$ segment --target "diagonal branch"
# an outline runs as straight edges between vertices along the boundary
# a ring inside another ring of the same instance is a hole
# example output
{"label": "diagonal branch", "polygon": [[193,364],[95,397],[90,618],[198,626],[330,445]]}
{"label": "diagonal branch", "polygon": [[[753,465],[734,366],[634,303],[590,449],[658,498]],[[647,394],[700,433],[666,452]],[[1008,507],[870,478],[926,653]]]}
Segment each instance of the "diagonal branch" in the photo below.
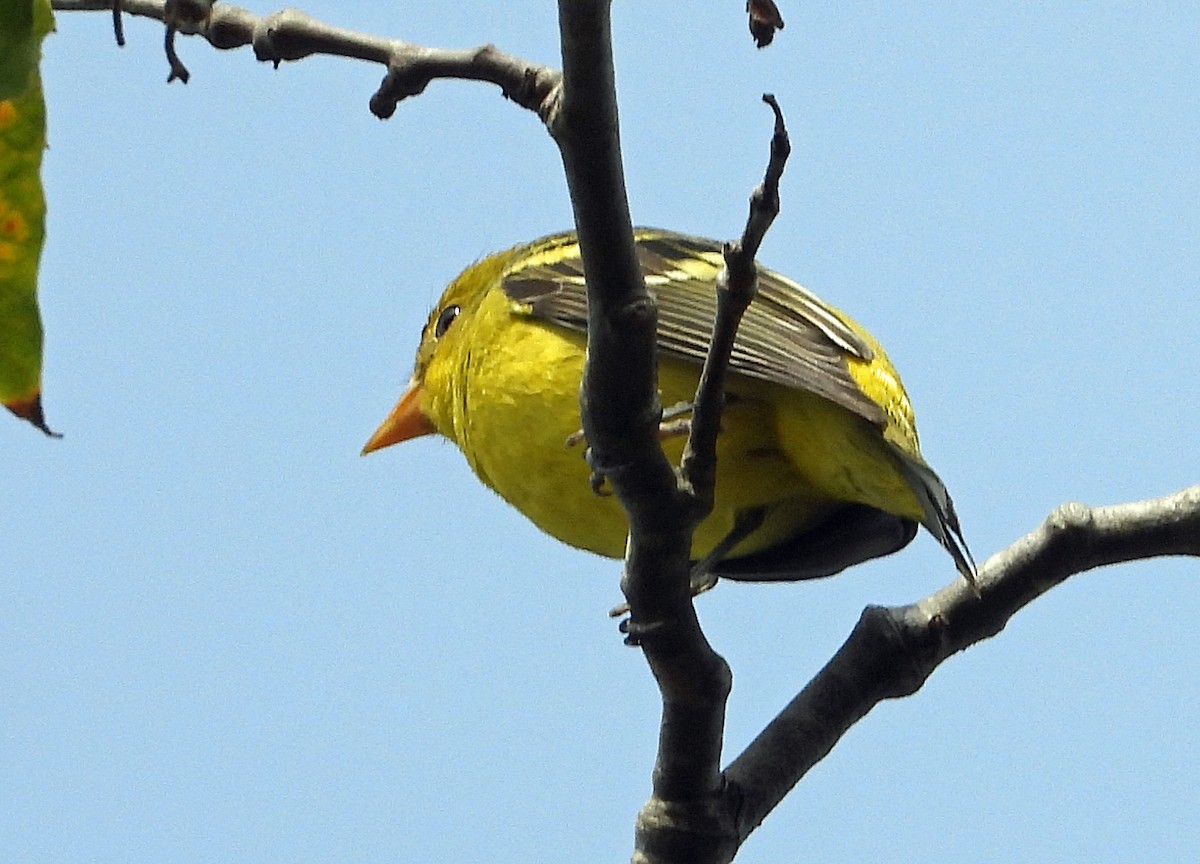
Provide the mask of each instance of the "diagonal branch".
{"label": "diagonal branch", "polygon": [[[841,649],[726,770],[720,804],[677,814],[681,821],[668,827],[675,831],[694,830],[735,851],[808,770],[830,752],[844,733],[881,701],[914,694],[942,662],[963,649],[999,633],[1011,617],[1030,602],[1073,575],[1102,566],[1167,555],[1200,556],[1200,484],[1158,499],[1096,508],[1071,503],[1058,508],[1035,530],[982,564],[978,577],[979,597],[960,579],[912,606],[867,608]],[[733,831],[732,836],[721,835],[723,827]]]}

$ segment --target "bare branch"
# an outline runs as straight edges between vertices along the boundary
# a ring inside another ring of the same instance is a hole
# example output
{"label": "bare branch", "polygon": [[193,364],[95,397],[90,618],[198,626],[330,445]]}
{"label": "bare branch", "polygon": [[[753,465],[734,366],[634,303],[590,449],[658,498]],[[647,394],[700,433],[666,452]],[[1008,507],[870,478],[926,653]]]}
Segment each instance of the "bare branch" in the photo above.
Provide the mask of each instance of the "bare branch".
{"label": "bare branch", "polygon": [[[1200,485],[1158,499],[1097,508],[1071,503],[1058,508],[1037,529],[983,563],[978,576],[979,597],[960,579],[918,603],[902,607],[868,607],[843,646],[814,678],[725,771],[720,802],[681,813],[679,823],[664,819],[660,830],[676,833],[695,831],[710,843],[735,850],[810,768],[830,752],[843,734],[882,700],[914,694],[943,661],[967,647],[999,633],[1012,616],[1031,601],[1073,575],[1102,566],[1164,555],[1200,556]],[[720,834],[722,827],[736,823],[733,837]]]}
{"label": "bare branch", "polygon": [[688,861],[718,860],[704,829],[680,832],[673,827],[688,814],[675,812],[677,802],[712,801],[719,796],[724,707],[732,683],[729,668],[705,640],[694,611],[689,587],[691,534],[697,518],[691,497],[683,491],[657,440],[662,411],[657,392],[656,345],[656,308],[644,285],[634,244],[621,162],[608,0],[559,0],[563,64],[561,107],[550,129],[560,147],[574,210],[588,288],[588,349],[581,395],[581,414],[593,469],[608,479],[628,515],[630,530],[622,584],[632,616],[625,626],[631,642],[641,645],[662,694],[663,708],[658,755],[653,775],[654,796],[637,818],[635,860],[655,860],[655,844],[686,847]]}
{"label": "bare branch", "polygon": [[720,414],[725,392],[724,384],[736,333],[742,317],[757,292],[757,267],[755,260],[762,241],[780,208],[779,183],[790,152],[790,144],[782,113],[773,95],[764,94],[763,99],[774,111],[775,121],[768,164],[763,181],[751,194],[749,215],[741,239],[725,245],[725,267],[716,281],[717,303],[712,338],[697,390],[690,433],[681,459],[681,475],[686,488],[700,501],[704,516],[711,512],[716,468],[716,446],[720,425]]}
{"label": "bare branch", "polygon": [[[558,72],[550,67],[525,61],[489,46],[463,50],[436,49],[326,25],[298,10],[287,9],[262,17],[236,6],[223,3],[215,5],[207,17],[173,16],[174,29],[167,27],[167,45],[171,45],[174,32],[186,35],[200,35],[216,48],[229,50],[251,45],[258,60],[278,65],[284,61],[296,61],[312,55],[328,55],[358,59],[385,65],[389,70],[370,102],[371,111],[383,120],[393,115],[400,100],[421,93],[431,80],[447,78],[490,82],[500,87],[503,95],[548,121],[557,102]],[[123,12],[172,24],[170,0],[120,0]],[[52,0],[53,9],[64,11],[97,11],[113,9],[112,0]],[[173,77],[185,78],[187,71],[177,59],[171,64]]]}
{"label": "bare branch", "polygon": [[[608,479],[630,518],[631,533],[623,585],[633,607],[632,630],[651,627],[670,629],[666,623],[681,614],[695,622],[688,598],[689,524],[672,466],[663,454],[657,436],[662,413],[657,391],[656,344],[656,310],[644,284],[632,237],[632,226],[624,185],[611,48],[608,0],[560,0],[559,11],[563,59],[562,101],[550,127],[561,152],[573,206],[588,287],[588,351],[581,394],[581,417],[593,470]],[[665,583],[642,596],[643,580],[638,573]],[[657,605],[655,597],[671,595],[671,608]]]}
{"label": "bare branch", "polygon": [[[638,634],[663,695],[663,717],[653,795],[639,813],[635,832],[636,862],[723,862],[731,860],[741,842],[737,833],[738,808],[731,805],[730,789],[718,774],[725,707],[732,679],[723,659],[712,650],[698,626],[683,639],[664,645],[657,629]],[[693,518],[692,527],[711,512],[716,470],[716,446],[729,359],[740,320],[756,293],[757,269],[753,259],[779,208],[778,184],[790,149],[782,115],[773,97],[763,96],[776,114],[770,156],[763,183],[753,191],[747,223],[740,239],[726,246],[726,267],[719,277],[713,334],[693,406],[691,426],[679,473],[679,488],[691,500],[679,506]],[[661,597],[651,574],[635,573],[628,568],[624,587],[633,611],[641,604],[662,604],[662,614],[680,614],[673,603],[684,603],[695,620],[690,598]]]}

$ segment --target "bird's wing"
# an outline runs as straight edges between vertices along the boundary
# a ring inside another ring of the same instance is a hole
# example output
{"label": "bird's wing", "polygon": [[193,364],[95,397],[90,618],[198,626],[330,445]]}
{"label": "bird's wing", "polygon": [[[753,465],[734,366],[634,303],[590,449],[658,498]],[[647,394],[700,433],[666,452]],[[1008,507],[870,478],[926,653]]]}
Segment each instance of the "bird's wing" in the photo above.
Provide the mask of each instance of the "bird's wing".
{"label": "bird's wing", "polygon": [[[860,389],[847,370],[847,356],[870,362],[875,355],[871,347],[830,306],[788,278],[761,267],[758,274],[758,293],[742,319],[731,356],[731,371],[821,396],[882,427],[886,421],[883,409]],[[723,265],[722,249],[717,242],[644,228],[636,233],[637,249],[648,289],[654,294],[658,310],[658,344],[663,352],[702,364],[709,347],[716,303],[714,283]],[[519,256],[502,277],[505,293],[534,316],[578,331],[586,331],[586,291],[578,242],[569,234],[546,239],[532,254]]]}

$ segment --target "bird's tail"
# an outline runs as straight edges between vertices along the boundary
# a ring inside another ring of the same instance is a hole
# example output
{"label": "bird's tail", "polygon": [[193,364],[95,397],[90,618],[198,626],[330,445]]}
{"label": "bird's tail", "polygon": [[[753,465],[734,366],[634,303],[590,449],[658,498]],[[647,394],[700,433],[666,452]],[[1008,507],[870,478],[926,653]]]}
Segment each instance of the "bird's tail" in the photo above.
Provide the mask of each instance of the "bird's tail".
{"label": "bird's tail", "polygon": [[976,590],[976,566],[962,533],[952,500],[944,484],[933,470],[922,461],[899,452],[902,471],[925,511],[922,523],[952,557],[960,574]]}

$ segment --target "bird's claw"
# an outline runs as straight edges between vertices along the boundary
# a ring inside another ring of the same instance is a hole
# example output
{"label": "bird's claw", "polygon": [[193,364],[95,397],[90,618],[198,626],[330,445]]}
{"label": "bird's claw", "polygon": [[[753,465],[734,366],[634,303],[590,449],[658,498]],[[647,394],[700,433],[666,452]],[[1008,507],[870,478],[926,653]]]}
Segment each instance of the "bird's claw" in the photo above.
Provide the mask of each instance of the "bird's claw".
{"label": "bird's claw", "polygon": [[606,481],[606,476],[604,472],[595,468],[589,475],[589,484],[592,491],[595,495],[603,497],[613,495],[611,491],[604,488]]}
{"label": "bird's claw", "polygon": [[[695,406],[689,402],[681,402],[663,410],[658,432],[658,437],[660,441],[689,434],[691,427],[691,420],[682,416],[691,412]],[[587,442],[587,436],[581,427],[565,438],[565,446],[570,448]]]}
{"label": "bird's claw", "polygon": [[661,630],[666,626],[664,621],[656,621],[648,623],[641,623],[635,622],[630,618],[626,618],[619,623],[619,631],[625,635],[625,644],[631,647],[638,647],[645,637]]}

